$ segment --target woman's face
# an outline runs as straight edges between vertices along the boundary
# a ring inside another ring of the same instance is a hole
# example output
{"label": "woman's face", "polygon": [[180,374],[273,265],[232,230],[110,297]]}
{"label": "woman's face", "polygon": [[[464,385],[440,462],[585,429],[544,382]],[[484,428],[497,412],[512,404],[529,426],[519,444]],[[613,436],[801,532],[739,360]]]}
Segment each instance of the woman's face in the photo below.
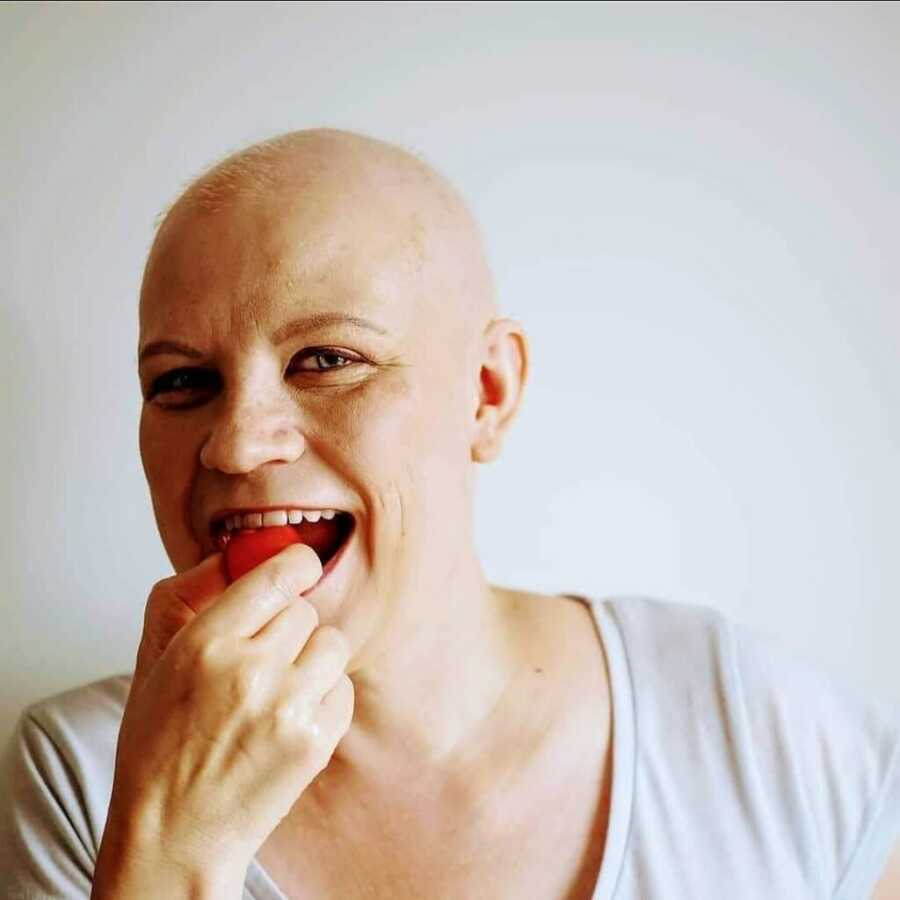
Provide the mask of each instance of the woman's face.
{"label": "woman's face", "polygon": [[340,610],[357,606],[378,614],[377,598],[396,600],[445,586],[460,548],[470,543],[471,461],[479,366],[470,328],[459,319],[450,265],[433,260],[415,219],[387,199],[360,203],[358,194],[322,189],[302,193],[236,198],[215,214],[178,206],[164,223],[147,263],[140,306],[140,380],[144,401],[140,423],[140,449],[160,536],[176,572],[182,572],[216,551],[209,528],[218,511],[267,507],[338,509],[352,514],[356,525],[337,567],[309,597],[323,621],[334,622]]}

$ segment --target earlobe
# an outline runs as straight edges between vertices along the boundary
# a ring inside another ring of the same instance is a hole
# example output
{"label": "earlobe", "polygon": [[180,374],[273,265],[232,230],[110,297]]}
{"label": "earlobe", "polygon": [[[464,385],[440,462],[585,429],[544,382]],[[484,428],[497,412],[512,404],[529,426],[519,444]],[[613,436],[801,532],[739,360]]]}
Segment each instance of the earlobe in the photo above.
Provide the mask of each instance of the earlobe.
{"label": "earlobe", "polygon": [[486,328],[484,338],[484,351],[479,372],[479,395],[476,399],[475,424],[476,436],[471,449],[471,459],[476,462],[491,462],[499,456],[503,436],[511,424],[520,406],[528,369],[528,345],[524,330],[514,319],[493,319]]}
{"label": "earlobe", "polygon": [[494,461],[499,454],[499,447],[497,439],[497,428],[493,415],[488,421],[479,426],[479,435],[472,447],[471,456],[473,462],[486,463]]}

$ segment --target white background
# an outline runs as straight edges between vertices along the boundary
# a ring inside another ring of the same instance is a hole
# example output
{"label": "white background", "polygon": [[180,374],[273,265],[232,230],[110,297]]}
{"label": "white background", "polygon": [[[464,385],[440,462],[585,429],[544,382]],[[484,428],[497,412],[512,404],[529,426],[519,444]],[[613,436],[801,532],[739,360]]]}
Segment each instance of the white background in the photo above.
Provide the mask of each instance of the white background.
{"label": "white background", "polygon": [[369,3],[9,4],[0,7],[0,99],[2,103],[0,379],[2,386],[2,615],[0,629],[0,739],[26,702],[132,667],[148,590],[171,570],[156,531],[138,454],[137,291],[157,214],[195,174],[227,152],[285,130],[324,125],[359,130],[418,151],[458,184],[483,226],[504,310],[526,324],[535,356],[525,404],[501,460],[480,470],[477,532],[484,565],[493,582],[555,593],[638,594],[717,607],[888,698],[900,700],[898,509],[900,505],[900,254],[900,6],[890,3],[442,4]]}

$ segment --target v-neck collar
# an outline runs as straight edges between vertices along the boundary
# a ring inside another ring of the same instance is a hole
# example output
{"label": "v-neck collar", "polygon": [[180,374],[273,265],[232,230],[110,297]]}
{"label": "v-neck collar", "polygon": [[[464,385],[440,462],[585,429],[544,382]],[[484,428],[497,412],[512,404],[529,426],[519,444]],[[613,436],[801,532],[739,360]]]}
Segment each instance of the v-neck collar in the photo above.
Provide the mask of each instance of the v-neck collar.
{"label": "v-neck collar", "polygon": [[[566,594],[561,596],[576,599],[588,605],[607,659],[610,684],[612,716],[612,741],[613,747],[611,805],[601,869],[592,900],[613,900],[624,862],[632,824],[633,802],[636,760],[636,734],[634,696],[626,649],[618,626],[610,610],[611,599],[597,600],[582,595]],[[254,856],[248,868],[244,886],[253,900],[288,900]]]}

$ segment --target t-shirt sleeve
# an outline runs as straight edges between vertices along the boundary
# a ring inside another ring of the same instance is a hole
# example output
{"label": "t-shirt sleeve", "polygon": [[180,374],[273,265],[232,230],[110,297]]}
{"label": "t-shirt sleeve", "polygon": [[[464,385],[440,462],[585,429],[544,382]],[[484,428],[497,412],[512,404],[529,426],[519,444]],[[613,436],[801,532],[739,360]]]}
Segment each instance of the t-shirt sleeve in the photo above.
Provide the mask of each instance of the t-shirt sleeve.
{"label": "t-shirt sleeve", "polygon": [[785,821],[785,831],[796,843],[797,857],[805,859],[829,897],[835,900],[869,900],[894,844],[900,840],[900,704],[871,695],[839,672],[796,655],[776,638],[735,622],[732,629],[743,696],[755,739],[755,753],[771,779],[769,788]]}
{"label": "t-shirt sleeve", "polygon": [[881,787],[873,795],[859,830],[859,837],[835,894],[833,900],[855,900],[861,898],[869,899],[876,884],[883,872],[893,848],[900,843],[900,746],[893,754]]}
{"label": "t-shirt sleeve", "polygon": [[94,865],[88,821],[81,790],[62,753],[39,722],[27,710],[20,715],[12,738],[4,749],[0,793],[0,893],[5,900],[77,900],[90,898]]}
{"label": "t-shirt sleeve", "polygon": [[79,686],[31,704],[19,716],[12,738],[2,750],[0,761],[0,896],[5,900],[77,900],[90,897],[96,860],[106,822],[112,786],[119,729],[130,686],[131,674],[120,674]]}

